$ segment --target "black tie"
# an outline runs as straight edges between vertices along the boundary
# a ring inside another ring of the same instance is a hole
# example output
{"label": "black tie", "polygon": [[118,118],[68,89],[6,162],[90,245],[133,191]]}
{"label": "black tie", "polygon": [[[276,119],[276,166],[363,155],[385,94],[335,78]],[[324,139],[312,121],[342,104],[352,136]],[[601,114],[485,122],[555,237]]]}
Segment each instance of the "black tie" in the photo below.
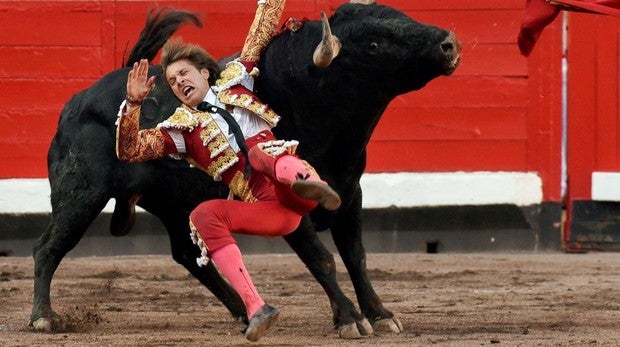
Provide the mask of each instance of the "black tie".
{"label": "black tie", "polygon": [[251,168],[249,161],[247,145],[245,143],[245,139],[240,127],[234,118],[229,112],[224,109],[211,104],[207,102],[201,102],[197,107],[197,109],[204,112],[215,113],[219,114],[226,122],[228,124],[229,130],[233,135],[237,144],[245,158],[244,178],[247,180],[250,174]]}

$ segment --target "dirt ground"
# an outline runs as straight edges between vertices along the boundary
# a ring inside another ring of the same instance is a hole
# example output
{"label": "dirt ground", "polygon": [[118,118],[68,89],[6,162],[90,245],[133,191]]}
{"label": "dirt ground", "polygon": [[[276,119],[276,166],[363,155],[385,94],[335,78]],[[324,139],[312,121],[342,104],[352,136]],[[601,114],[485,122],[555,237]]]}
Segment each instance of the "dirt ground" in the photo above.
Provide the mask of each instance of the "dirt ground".
{"label": "dirt ground", "polygon": [[[200,346],[238,345],[317,346],[426,346],[474,346],[495,344],[529,346],[592,346],[597,345],[618,346],[620,339],[620,255],[616,253],[566,254],[434,254],[412,253],[408,254],[368,254],[367,264],[377,292],[401,321],[405,330],[402,334],[379,334],[357,340],[340,340],[332,329],[331,312],[326,295],[296,256],[287,254],[249,255],[244,258],[265,300],[282,310],[278,324],[256,343],[248,343],[240,333],[241,327],[212,295],[168,256],[134,256],[66,258],[61,264],[52,283],[52,302],[55,309],[67,322],[66,331],[54,333],[34,333],[27,325],[31,309],[33,278],[33,260],[25,257],[0,257],[0,346]],[[341,285],[352,298],[353,292],[342,265],[337,257]]]}

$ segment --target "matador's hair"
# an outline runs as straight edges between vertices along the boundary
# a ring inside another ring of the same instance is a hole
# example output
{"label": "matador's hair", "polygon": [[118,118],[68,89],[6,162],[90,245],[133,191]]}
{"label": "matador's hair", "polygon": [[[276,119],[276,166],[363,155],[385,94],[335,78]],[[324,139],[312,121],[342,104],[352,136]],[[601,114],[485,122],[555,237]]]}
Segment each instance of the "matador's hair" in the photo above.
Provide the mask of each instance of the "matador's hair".
{"label": "matador's hair", "polygon": [[215,85],[215,81],[220,77],[221,70],[214,58],[201,47],[195,44],[185,44],[181,38],[175,38],[166,42],[162,49],[162,55],[160,63],[163,69],[164,73],[169,65],[181,59],[186,59],[199,70],[206,68],[209,70],[209,76],[208,81],[211,86]]}

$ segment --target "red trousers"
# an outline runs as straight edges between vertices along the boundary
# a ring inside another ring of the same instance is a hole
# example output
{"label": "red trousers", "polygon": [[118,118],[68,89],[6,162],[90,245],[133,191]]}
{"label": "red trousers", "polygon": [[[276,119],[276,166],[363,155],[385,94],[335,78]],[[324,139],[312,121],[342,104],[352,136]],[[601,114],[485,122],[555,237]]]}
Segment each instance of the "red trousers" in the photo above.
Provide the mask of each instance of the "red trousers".
{"label": "red trousers", "polygon": [[[249,202],[219,199],[206,201],[198,205],[190,214],[190,220],[202,238],[210,254],[211,253],[231,243],[236,243],[231,233],[271,237],[285,236],[295,230],[299,225],[301,217],[316,207],[317,201],[301,199],[291,190],[290,185],[278,182],[272,173],[263,172],[252,165],[253,169],[249,179],[249,186],[257,202]],[[265,140],[264,135],[245,140],[249,148]]]}

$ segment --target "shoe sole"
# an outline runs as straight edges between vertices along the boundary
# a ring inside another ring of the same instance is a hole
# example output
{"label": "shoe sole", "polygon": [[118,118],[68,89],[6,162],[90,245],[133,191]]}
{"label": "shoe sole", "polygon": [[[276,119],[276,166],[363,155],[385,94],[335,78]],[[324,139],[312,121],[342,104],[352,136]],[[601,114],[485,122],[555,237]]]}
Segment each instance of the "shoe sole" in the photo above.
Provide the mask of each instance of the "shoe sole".
{"label": "shoe sole", "polygon": [[279,316],[279,311],[276,310],[273,314],[269,316],[257,326],[250,332],[246,332],[245,336],[248,341],[254,342],[258,341],[269,328],[274,325],[277,320]]}
{"label": "shoe sole", "polygon": [[338,194],[330,187],[324,183],[304,180],[300,180],[292,183],[292,188],[298,196],[307,199],[317,201],[321,206],[327,210],[333,211],[339,208],[341,203],[341,200]]}

